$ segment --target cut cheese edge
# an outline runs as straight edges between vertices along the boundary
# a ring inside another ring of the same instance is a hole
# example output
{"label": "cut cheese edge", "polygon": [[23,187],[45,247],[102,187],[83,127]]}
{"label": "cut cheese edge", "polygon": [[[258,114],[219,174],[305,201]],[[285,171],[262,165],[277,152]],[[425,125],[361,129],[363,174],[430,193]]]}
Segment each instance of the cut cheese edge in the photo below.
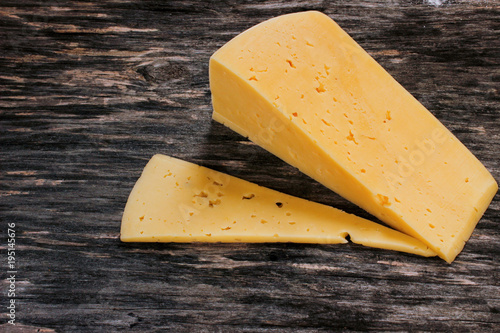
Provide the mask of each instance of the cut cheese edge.
{"label": "cut cheese edge", "polygon": [[214,111],[213,118],[256,143],[391,226],[424,242],[449,263],[459,254],[498,189],[497,183],[486,169],[461,142],[424,107],[400,85],[330,18],[322,13],[311,11],[281,16],[264,22],[238,35],[215,53],[210,60],[210,83]]}
{"label": "cut cheese edge", "polygon": [[123,215],[121,227],[121,240],[125,242],[283,242],[332,244],[347,243],[346,237],[349,235],[352,242],[372,247],[400,251],[425,256],[434,256],[435,252],[431,250],[423,243],[409,236],[378,224],[334,208],[288,195],[191,163],[163,155],[154,155],[146,166],[140,178],[136,183],[129,197]]}

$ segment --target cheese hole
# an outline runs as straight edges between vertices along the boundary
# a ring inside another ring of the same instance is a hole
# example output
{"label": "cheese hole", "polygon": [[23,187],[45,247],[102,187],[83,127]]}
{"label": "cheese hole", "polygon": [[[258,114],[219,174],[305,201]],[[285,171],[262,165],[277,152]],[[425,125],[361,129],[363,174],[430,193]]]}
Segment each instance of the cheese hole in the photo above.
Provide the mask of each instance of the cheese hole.
{"label": "cheese hole", "polygon": [[251,193],[253,194],[246,194],[242,196],[242,200],[248,199],[247,200],[251,199],[255,197],[255,194]]}
{"label": "cheese hole", "polygon": [[328,122],[324,119],[321,119],[322,122],[327,126],[332,126],[332,124]]}
{"label": "cheese hole", "polygon": [[382,206],[390,206],[391,204],[388,197],[384,195],[380,194],[377,194],[377,197],[379,201]]}
{"label": "cheese hole", "polygon": [[217,200],[209,200],[209,207],[212,208],[215,206],[220,204],[221,202],[221,200],[219,199],[215,199]]}
{"label": "cheese hole", "polygon": [[277,207],[282,208],[283,207],[283,203],[279,202],[276,202]]}
{"label": "cheese hole", "polygon": [[[318,81],[319,85],[316,89],[316,90],[318,93],[322,93],[326,91],[325,87],[324,87],[323,83]],[[316,78],[317,80],[319,79],[317,78]]]}
{"label": "cheese hole", "polygon": [[354,135],[350,129],[349,134],[346,138],[348,139],[346,140],[353,141],[356,145],[358,144],[356,140],[355,139]]}
{"label": "cheese hole", "polygon": [[365,169],[361,169],[360,172],[362,173],[366,173],[366,170]]}
{"label": "cheese hole", "polygon": [[286,62],[288,63],[291,68],[296,68],[296,67],[291,60],[287,59]]}
{"label": "cheese hole", "polygon": [[291,212],[286,212],[286,216],[291,216]]}
{"label": "cheese hole", "polygon": [[269,223],[265,220],[263,219],[262,218],[261,223],[264,224]]}
{"label": "cheese hole", "polygon": [[339,236],[344,238],[345,240],[349,242],[350,240],[351,242],[351,238],[349,233],[348,232],[344,232],[339,235]]}
{"label": "cheese hole", "polygon": [[208,197],[208,196],[207,192],[203,191],[198,192],[200,193],[194,195],[194,197],[200,197],[204,198]]}
{"label": "cheese hole", "polygon": [[328,76],[329,75],[329,71],[330,67],[325,64],[324,63],[325,72]]}
{"label": "cheese hole", "polygon": [[296,117],[298,116],[297,112],[292,113],[293,116]]}
{"label": "cheese hole", "polygon": [[251,77],[247,80],[251,81],[254,80],[252,81],[257,81],[259,80],[255,77],[257,76],[253,76]]}
{"label": "cheese hole", "polygon": [[436,227],[432,224],[429,224],[429,226],[432,230],[433,229]]}

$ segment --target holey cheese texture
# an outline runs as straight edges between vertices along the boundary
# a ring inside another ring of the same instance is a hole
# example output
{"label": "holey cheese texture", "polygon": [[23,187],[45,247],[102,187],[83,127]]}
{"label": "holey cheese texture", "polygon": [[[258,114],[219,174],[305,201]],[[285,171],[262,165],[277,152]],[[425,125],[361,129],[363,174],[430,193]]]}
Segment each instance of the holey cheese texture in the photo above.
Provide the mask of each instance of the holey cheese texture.
{"label": "holey cheese texture", "polygon": [[121,240],[127,242],[285,242],[312,243],[346,243],[347,234],[353,242],[373,247],[401,251],[426,256],[436,255],[425,244],[405,234],[330,207],[288,195],[212,170],[181,160],[163,155],[155,155],[146,166],[130,195],[125,208],[121,228]]}
{"label": "holey cheese texture", "polygon": [[498,189],[497,184],[485,167],[423,106],[398,83],[328,16],[318,12],[311,11],[281,16],[264,22],[238,35],[215,53],[210,60],[210,82],[214,112],[213,118],[246,137],[395,228],[424,242],[448,262],[452,262],[461,250]]}

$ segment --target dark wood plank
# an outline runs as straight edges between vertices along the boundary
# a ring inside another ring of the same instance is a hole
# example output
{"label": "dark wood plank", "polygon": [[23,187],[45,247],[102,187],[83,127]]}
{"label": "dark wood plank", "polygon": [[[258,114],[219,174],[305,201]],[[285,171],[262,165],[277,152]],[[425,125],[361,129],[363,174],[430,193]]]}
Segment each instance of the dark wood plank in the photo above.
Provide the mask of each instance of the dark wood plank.
{"label": "dark wood plank", "polygon": [[[16,223],[16,330],[7,323],[6,298],[2,299],[0,330],[10,332],[91,332],[168,330],[174,332],[213,331],[305,332],[328,331],[494,331],[500,326],[500,201],[497,195],[460,256],[451,266],[436,258],[427,258],[353,245],[251,244],[123,244],[118,239],[121,214],[130,190],[148,159],[157,152],[189,160],[289,194],[327,204],[371,219],[369,215],[255,145],[211,120],[208,61],[211,54],[236,34],[261,21],[285,13],[314,9],[329,14],[434,114],[500,179],[500,121],[499,117],[500,47],[500,1],[233,1],[92,1],[88,2],[5,0],[0,5],[0,190],[2,249],[7,249],[7,223]],[[7,269],[3,265],[2,286],[8,288]]]}

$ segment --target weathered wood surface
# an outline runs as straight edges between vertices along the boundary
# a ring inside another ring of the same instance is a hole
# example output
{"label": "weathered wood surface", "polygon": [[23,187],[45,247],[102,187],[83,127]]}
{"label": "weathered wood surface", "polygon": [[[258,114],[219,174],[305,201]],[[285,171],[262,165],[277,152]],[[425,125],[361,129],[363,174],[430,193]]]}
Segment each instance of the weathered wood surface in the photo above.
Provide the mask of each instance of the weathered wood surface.
{"label": "weathered wood surface", "polygon": [[500,202],[497,195],[460,256],[451,266],[444,261],[352,245],[248,244],[123,244],[118,239],[121,214],[129,192],[149,157],[159,152],[192,161],[290,194],[331,205],[365,217],[369,215],[253,144],[212,120],[207,70],[209,56],[237,33],[269,17],[314,8],[331,16],[452,131],[500,180],[500,94],[500,1],[233,1],[94,1],[85,2],[5,0],[0,3],[0,126],[2,287],[0,331],[15,331],[7,323],[6,272],[7,222],[16,223],[16,332],[90,332],[133,331],[212,332],[365,331],[498,331],[500,324]]}

